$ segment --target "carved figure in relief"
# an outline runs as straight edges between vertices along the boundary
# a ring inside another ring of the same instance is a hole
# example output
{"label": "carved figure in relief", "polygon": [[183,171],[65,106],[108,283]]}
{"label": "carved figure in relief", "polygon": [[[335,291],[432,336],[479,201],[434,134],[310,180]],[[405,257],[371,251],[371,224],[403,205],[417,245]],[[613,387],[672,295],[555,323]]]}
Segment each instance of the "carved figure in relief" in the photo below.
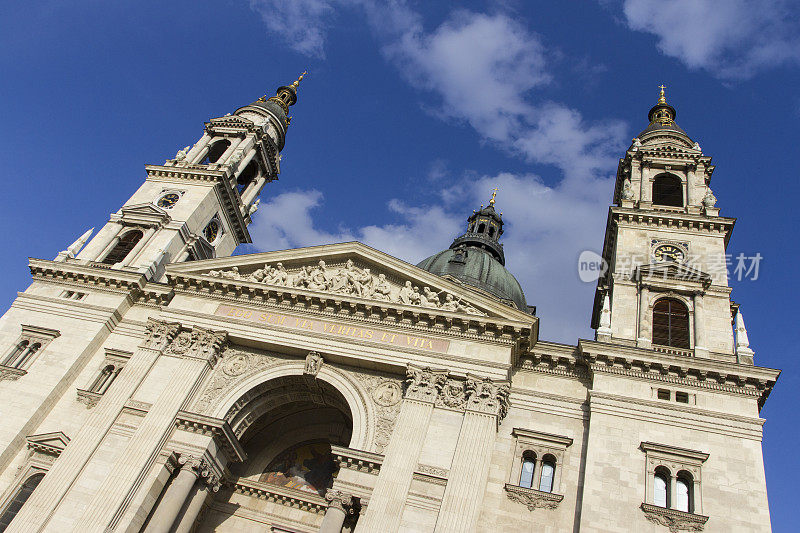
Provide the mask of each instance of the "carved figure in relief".
{"label": "carved figure in relief", "polygon": [[239,271],[238,267],[234,266],[230,269],[230,270],[221,272],[221,277],[225,278],[226,279],[241,279],[242,277],[239,272]]}
{"label": "carved figure in relief", "polygon": [[421,302],[422,294],[421,296],[419,287],[415,286],[414,285],[413,290],[413,291],[409,296],[410,303],[413,305],[422,305]]}
{"label": "carved figure in relief", "polygon": [[308,282],[308,288],[314,290],[327,290],[330,286],[330,282],[324,261],[320,260],[317,267],[310,274],[310,278]]}
{"label": "carved figure in relief", "polygon": [[275,267],[271,269],[269,273],[264,282],[269,284],[281,286],[288,286],[288,273],[282,263],[278,262]]}
{"label": "carved figure in relief", "polygon": [[311,281],[311,266],[305,266],[300,269],[293,282],[293,286],[299,288],[308,288]]}
{"label": "carved figure in relief", "polygon": [[356,276],[356,281],[355,285],[358,295],[364,297],[371,297],[374,290],[374,280],[369,268],[365,268],[360,274]]}
{"label": "carved figure in relief", "polygon": [[717,201],[717,200],[710,188],[711,187],[707,187],[706,192],[702,200],[703,205],[708,208],[714,207]]}
{"label": "carved figure in relief", "polygon": [[374,288],[373,294],[373,298],[386,301],[390,301],[391,286],[386,279],[385,275],[381,273],[378,277],[378,280]]}
{"label": "carved figure in relief", "polygon": [[401,302],[405,304],[410,304],[412,296],[414,293],[411,282],[407,280],[404,285],[400,290],[398,296]]}
{"label": "carved figure in relief", "polygon": [[186,159],[186,155],[190,150],[190,146],[187,146],[177,152],[175,158],[176,161],[182,161]]}
{"label": "carved figure in relief", "polygon": [[441,303],[438,294],[434,293],[429,287],[425,286],[423,289],[423,293],[421,296],[421,305],[424,307],[429,307],[436,308],[440,307]]}
{"label": "carved figure in relief", "polygon": [[623,183],[623,187],[621,195],[623,200],[631,200],[634,198],[634,194],[631,181],[629,178],[626,178]]}
{"label": "carved figure in relief", "polygon": [[442,303],[440,307],[442,310],[449,311],[457,311],[459,305],[452,294],[447,294],[445,297],[445,302]]}

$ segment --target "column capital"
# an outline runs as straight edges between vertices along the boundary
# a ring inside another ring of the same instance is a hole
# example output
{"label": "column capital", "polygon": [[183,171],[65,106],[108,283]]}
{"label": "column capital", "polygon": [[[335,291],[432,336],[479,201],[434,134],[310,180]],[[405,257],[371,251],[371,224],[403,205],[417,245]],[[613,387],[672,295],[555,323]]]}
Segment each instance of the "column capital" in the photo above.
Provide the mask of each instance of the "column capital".
{"label": "column capital", "polygon": [[184,329],[175,335],[164,351],[165,354],[201,359],[207,361],[214,366],[227,342],[227,332],[223,331],[215,331],[196,326],[191,329]]}
{"label": "column capital", "polygon": [[434,370],[428,367],[419,367],[409,364],[407,367],[407,372],[405,398],[409,399],[427,402],[434,403],[447,380],[447,371],[443,370]]}
{"label": "column capital", "polygon": [[510,389],[510,384],[506,381],[495,381],[490,378],[477,376],[468,374],[465,387],[467,396],[466,409],[472,411],[498,416],[498,421],[505,417],[508,407],[508,400]]}
{"label": "column capital", "polygon": [[146,327],[146,333],[144,343],[145,347],[155,350],[162,350],[171,343],[180,330],[180,324],[175,322],[167,322],[149,318]]}
{"label": "column capital", "polygon": [[328,489],[325,495],[325,499],[328,503],[328,507],[337,509],[347,514],[353,514],[353,498],[351,494],[335,489]]}

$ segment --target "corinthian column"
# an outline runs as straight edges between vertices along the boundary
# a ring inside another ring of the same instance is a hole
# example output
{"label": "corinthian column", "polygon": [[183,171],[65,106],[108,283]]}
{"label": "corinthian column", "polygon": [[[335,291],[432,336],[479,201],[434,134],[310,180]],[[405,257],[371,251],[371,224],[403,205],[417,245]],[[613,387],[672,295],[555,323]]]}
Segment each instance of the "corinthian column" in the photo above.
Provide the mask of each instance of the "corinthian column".
{"label": "corinthian column", "polygon": [[113,425],[125,403],[139,386],[163,349],[174,339],[179,329],[179,324],[159,321],[150,319],[147,324],[147,331],[143,342],[127,363],[124,371],[113,382],[103,396],[103,400],[89,412],[86,421],[34,492],[9,526],[7,532],[28,532],[44,530],[66,494],[100,444],[103,437]]}
{"label": "corinthian column", "polygon": [[197,327],[179,332],[164,351],[165,355],[181,358],[163,389],[99,488],[91,505],[76,524],[76,530],[97,531],[115,528],[131,499],[138,489],[145,472],[152,466],[159,450],[173,426],[175,416],[196,384],[215,363],[227,337],[226,332],[217,332]]}
{"label": "corinthian column", "polygon": [[509,387],[508,382],[495,382],[488,378],[468,376],[466,384],[467,397],[465,413],[454,455],[453,461],[434,532],[450,533],[475,531],[488,477],[490,462],[498,424],[506,412]]}
{"label": "corinthian column", "polygon": [[409,365],[407,369],[406,392],[391,439],[386,449],[382,466],[365,515],[357,527],[357,531],[390,533],[398,530],[404,505],[423,444],[436,399],[447,378],[447,373],[443,371],[434,371],[429,368],[421,368]]}

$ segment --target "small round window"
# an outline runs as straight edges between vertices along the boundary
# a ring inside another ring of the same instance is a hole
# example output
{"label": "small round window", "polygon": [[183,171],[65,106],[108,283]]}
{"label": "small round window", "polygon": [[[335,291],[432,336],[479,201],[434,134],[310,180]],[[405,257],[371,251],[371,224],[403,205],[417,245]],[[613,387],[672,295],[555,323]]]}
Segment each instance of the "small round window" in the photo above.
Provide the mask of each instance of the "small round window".
{"label": "small round window", "polygon": [[220,234],[220,225],[218,220],[214,219],[208,223],[204,230],[204,237],[208,242],[213,244],[218,238]]}
{"label": "small round window", "polygon": [[161,196],[157,202],[157,206],[167,209],[171,209],[178,202],[180,198],[180,194],[174,192],[170,192]]}

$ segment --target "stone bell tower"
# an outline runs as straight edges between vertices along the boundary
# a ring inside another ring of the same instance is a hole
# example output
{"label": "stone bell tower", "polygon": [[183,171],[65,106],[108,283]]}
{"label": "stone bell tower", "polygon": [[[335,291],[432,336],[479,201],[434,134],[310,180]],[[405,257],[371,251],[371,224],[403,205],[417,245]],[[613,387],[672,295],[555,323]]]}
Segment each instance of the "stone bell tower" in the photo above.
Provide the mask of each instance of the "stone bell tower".
{"label": "stone bell tower", "polygon": [[111,268],[146,274],[148,278],[157,280],[163,276],[164,265],[190,260],[229,256],[239,244],[252,242],[247,228],[260,201],[258,197],[266,183],[277,179],[280,168],[280,155],[290,121],[289,107],[295,104],[301,75],[296,82],[279,88],[275,97],[265,96],[220,118],[215,118],[206,123],[204,135],[192,146],[187,146],[162,165],[146,165],[147,178],[143,184],[82,250],[77,253],[90,236],[89,231],[57,257],[56,261],[79,260],[91,265],[104,265]]}
{"label": "stone bell tower", "polygon": [[597,329],[597,340],[657,350],[662,352],[752,364],[752,353],[746,343],[746,333],[740,334],[740,346],[735,346],[732,322],[739,308],[731,301],[726,264],[726,248],[736,219],[721,216],[709,184],[714,168],[708,155],[675,123],[676,109],[667,103],[662,85],[658,103],[648,112],[649,125],[635,138],[619,163],[612,207],[609,211],[603,253],[608,269],[598,283],[591,325]]}

